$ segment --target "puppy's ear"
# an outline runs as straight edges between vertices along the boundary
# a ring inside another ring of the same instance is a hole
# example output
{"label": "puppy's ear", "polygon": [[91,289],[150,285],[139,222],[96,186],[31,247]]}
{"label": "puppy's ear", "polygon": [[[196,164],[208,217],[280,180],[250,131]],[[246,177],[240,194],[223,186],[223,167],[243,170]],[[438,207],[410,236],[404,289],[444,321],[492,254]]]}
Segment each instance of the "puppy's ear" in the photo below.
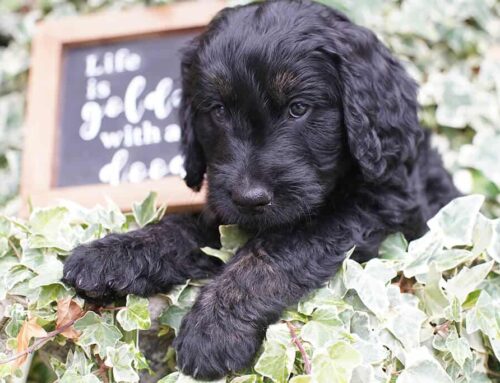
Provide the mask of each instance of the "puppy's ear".
{"label": "puppy's ear", "polygon": [[423,138],[423,131],[419,125],[417,114],[418,105],[416,97],[417,86],[400,64],[370,30],[353,24],[344,16],[332,11],[328,35],[328,42],[325,48],[335,59],[337,68],[340,72],[345,124],[351,153],[359,165],[363,176],[369,181],[381,182],[393,177],[396,173],[400,176],[404,176],[401,171],[408,172],[417,155],[418,144]]}
{"label": "puppy's ear", "polygon": [[198,192],[202,185],[206,168],[206,162],[202,147],[197,139],[194,124],[194,112],[192,106],[193,80],[193,67],[198,45],[198,41],[194,39],[190,44],[183,52],[181,63],[182,88],[182,95],[179,113],[182,133],[181,138],[181,150],[184,157],[184,166],[186,171],[186,175],[184,179],[188,187]]}

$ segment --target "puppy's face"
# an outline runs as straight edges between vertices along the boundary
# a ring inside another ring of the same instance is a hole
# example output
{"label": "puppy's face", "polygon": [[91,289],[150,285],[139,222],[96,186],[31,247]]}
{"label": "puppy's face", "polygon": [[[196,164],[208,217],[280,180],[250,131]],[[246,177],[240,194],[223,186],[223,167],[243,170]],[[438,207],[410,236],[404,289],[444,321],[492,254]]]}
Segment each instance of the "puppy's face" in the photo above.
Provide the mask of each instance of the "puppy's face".
{"label": "puppy's face", "polygon": [[216,33],[205,46],[199,49],[194,81],[197,87],[192,94],[193,122],[196,136],[206,160],[209,191],[208,200],[210,206],[224,221],[254,227],[286,224],[313,213],[335,186],[335,181],[343,171],[346,154],[346,141],[342,121],[342,110],[335,69],[320,51],[315,51],[311,41],[302,38],[304,32],[275,26],[261,31],[260,26],[250,23],[243,28],[233,17],[230,23]]}
{"label": "puppy's face", "polygon": [[187,185],[197,190],[207,174],[209,207],[225,222],[258,229],[291,224],[315,214],[345,181],[341,179],[349,170],[349,179],[357,178],[350,170],[360,173],[367,182],[377,182],[391,176],[390,168],[404,162],[409,163],[415,152],[414,142],[420,132],[416,116],[415,87],[402,68],[370,31],[354,25],[342,15],[314,2],[281,0],[261,3],[222,11],[184,54],[182,67],[183,91],[181,113]]}

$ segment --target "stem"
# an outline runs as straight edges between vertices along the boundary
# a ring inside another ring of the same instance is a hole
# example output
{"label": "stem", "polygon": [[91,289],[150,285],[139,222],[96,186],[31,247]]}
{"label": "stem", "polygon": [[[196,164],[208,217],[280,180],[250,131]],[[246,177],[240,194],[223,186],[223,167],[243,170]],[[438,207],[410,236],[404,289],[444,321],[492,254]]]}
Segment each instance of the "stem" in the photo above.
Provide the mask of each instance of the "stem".
{"label": "stem", "polygon": [[45,337],[40,338],[34,342],[32,346],[23,351],[8,358],[0,361],[0,365],[5,364],[18,359],[23,356],[30,354],[39,349],[54,337],[63,332],[70,327],[75,323],[77,319],[75,319],[60,327],[60,328],[48,333]]}
{"label": "stem", "polygon": [[9,237],[8,242],[8,243],[14,252],[17,258],[20,259],[21,259],[21,255],[20,253],[14,244]]}
{"label": "stem", "polygon": [[298,338],[296,333],[296,329],[291,322],[286,321],[285,323],[286,323],[289,329],[292,339],[292,341],[296,346],[301,354],[304,364],[304,370],[308,376],[311,374],[311,364],[308,356],[302,344]]}

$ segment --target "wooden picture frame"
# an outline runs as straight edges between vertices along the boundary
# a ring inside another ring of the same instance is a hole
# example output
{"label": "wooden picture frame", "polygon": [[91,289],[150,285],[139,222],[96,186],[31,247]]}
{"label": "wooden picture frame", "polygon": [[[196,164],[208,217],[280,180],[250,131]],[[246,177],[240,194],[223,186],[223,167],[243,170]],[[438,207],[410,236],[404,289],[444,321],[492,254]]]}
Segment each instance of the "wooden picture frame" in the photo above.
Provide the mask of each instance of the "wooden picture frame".
{"label": "wooden picture frame", "polygon": [[195,193],[188,188],[180,177],[171,176],[157,181],[149,180],[138,184],[128,183],[115,186],[103,184],[63,187],[54,187],[54,176],[57,154],[57,131],[60,117],[59,104],[63,53],[65,48],[88,44],[121,40],[185,30],[203,29],[217,12],[228,5],[224,0],[204,0],[183,2],[154,8],[136,8],[119,12],[113,11],[46,21],[39,25],[33,41],[31,67],[27,103],[27,113],[21,182],[21,194],[24,210],[29,202],[36,207],[49,205],[61,199],[67,199],[88,207],[106,203],[106,199],[110,198],[123,210],[129,210],[133,202],[142,200],[149,191],[157,191],[160,203],[168,203],[169,212],[200,209],[204,201],[204,192]]}

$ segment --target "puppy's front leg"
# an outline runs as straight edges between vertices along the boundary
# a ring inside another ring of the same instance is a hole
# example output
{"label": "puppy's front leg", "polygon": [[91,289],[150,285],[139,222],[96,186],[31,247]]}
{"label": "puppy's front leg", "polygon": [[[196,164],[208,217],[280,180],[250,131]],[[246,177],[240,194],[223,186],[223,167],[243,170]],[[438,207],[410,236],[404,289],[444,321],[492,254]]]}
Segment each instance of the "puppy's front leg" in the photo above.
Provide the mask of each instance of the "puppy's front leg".
{"label": "puppy's front leg", "polygon": [[149,296],[159,292],[166,292],[172,285],[184,283],[188,278],[199,279],[212,277],[222,264],[219,260],[201,253],[199,248],[205,246],[219,247],[217,225],[208,223],[201,215],[168,215],[160,222],[129,233],[111,234],[103,238],[75,248],[64,266],[64,282],[74,287],[80,296],[97,303],[106,303],[126,294],[134,294],[142,296]]}
{"label": "puppy's front leg", "polygon": [[[246,367],[250,364],[263,339],[267,326],[278,320],[284,308],[295,303],[308,292],[319,287],[336,271],[343,260],[346,252],[352,247],[357,236],[351,229],[356,225],[342,224],[337,221],[330,221],[304,229],[263,235],[250,240],[227,265],[222,273],[203,289],[192,309],[184,318],[175,345],[177,352],[178,365],[184,373],[203,379],[214,379]],[[364,240],[372,241],[367,235]]]}

